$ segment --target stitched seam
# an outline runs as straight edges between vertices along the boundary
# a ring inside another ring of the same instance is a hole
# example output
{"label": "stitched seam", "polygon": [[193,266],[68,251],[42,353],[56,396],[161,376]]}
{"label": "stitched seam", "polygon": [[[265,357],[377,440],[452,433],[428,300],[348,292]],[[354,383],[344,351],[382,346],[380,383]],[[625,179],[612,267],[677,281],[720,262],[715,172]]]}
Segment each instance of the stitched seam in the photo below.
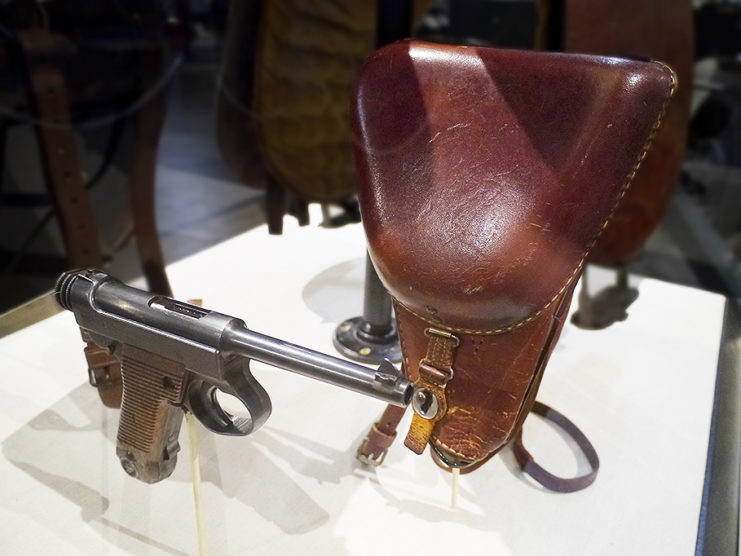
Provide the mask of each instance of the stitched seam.
{"label": "stitched seam", "polygon": [[439,446],[444,448],[448,451],[460,457],[464,458],[468,460],[475,460],[474,456],[470,456],[457,451],[452,448],[438,439],[434,437],[433,441]]}
{"label": "stitched seam", "polygon": [[592,241],[587,248],[571,274],[558,292],[542,307],[527,317],[511,325],[498,329],[486,330],[468,329],[448,326],[431,320],[408,307],[395,298],[396,302],[413,314],[424,321],[451,331],[475,335],[494,335],[509,332],[520,328],[536,319],[562,295],[582,269],[588,256],[602,235],[611,220],[633,181],[642,163],[650,149],[656,134],[666,113],[667,107],[677,88],[677,79],[674,70],[664,63],[657,61],[651,61],[668,72],[671,79],[671,83],[660,112],[638,159],[628,175],[617,200]]}
{"label": "stitched seam", "polygon": [[[406,342],[404,338],[404,333],[402,329],[401,319],[396,318],[397,330],[401,350],[403,359],[403,371],[407,371],[406,372],[407,379],[409,376],[409,360],[407,355]],[[394,297],[394,301],[399,302]]]}

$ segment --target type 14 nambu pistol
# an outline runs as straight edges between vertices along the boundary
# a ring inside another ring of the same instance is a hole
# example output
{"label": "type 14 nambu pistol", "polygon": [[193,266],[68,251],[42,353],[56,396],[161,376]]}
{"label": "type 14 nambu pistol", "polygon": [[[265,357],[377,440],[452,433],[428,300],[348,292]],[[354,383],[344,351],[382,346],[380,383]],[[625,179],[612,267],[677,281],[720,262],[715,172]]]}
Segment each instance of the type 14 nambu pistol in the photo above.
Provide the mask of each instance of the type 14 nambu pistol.
{"label": "type 14 nambu pistol", "polygon": [[[412,393],[412,385],[387,360],[375,370],[249,330],[240,319],[130,287],[98,270],[68,271],[58,279],[55,291],[59,304],[74,313],[78,324],[95,342],[121,358],[123,392],[116,451],[126,472],[144,482],[153,483],[168,477],[174,469],[179,448],[178,437],[184,410],[190,411],[212,432],[229,435],[247,435],[258,429],[271,414],[271,402],[267,393],[251,374],[248,363],[252,359],[364,394],[400,406],[408,406]],[[217,398],[217,390],[232,395],[240,401],[246,411],[234,416],[222,407]]]}

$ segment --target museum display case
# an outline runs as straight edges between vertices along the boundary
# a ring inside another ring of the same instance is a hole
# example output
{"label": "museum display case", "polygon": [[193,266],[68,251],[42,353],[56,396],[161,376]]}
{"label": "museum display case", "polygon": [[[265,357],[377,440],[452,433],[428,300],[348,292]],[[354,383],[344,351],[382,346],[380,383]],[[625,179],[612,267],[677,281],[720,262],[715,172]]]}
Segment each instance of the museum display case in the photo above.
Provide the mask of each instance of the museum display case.
{"label": "museum display case", "polygon": [[0,249],[3,267],[0,300],[1,553],[227,554],[457,552],[519,554],[738,554],[741,456],[741,39],[731,31],[741,20],[740,2],[525,0],[444,0],[311,3],[292,0],[117,2],[11,0],[0,5]]}

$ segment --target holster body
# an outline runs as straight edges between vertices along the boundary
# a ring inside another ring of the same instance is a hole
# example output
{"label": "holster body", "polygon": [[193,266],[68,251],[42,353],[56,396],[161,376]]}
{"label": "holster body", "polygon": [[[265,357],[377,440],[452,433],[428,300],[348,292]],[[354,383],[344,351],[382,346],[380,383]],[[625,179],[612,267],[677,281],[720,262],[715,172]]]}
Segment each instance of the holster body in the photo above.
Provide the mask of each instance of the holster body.
{"label": "holster body", "polygon": [[[583,265],[644,158],[676,83],[672,70],[661,64],[588,56],[537,53],[401,42],[379,51],[366,63],[357,85],[353,115],[361,208],[371,257],[381,279],[394,299],[405,374],[417,385],[435,393],[440,410],[424,424],[417,410],[407,444],[416,452],[425,436],[445,464],[464,468],[484,461],[512,439],[532,407],[548,358],[555,345]],[[443,362],[431,370],[430,361]]]}

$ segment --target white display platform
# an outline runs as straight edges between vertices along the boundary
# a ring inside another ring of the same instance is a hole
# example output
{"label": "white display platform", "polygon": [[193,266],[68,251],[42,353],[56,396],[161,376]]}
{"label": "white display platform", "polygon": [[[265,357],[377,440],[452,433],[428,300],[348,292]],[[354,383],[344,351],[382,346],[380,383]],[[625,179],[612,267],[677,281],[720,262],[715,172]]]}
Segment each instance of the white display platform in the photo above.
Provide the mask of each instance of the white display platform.
{"label": "white display platform", "polygon": [[[581,493],[549,493],[522,476],[508,449],[473,474],[461,476],[457,509],[450,509],[450,475],[435,466],[427,453],[416,457],[398,439],[381,468],[366,468],[353,457],[364,434],[383,409],[383,403],[255,363],[252,368],[273,399],[273,415],[263,428],[248,438],[220,437],[199,428],[209,551],[213,554],[423,554],[616,554],[693,554],[698,526],[724,301],[719,295],[645,279],[637,282],[641,297],[630,307],[628,320],[601,331],[583,331],[568,323],[547,369],[538,398],[562,412],[579,425],[598,450],[602,466],[595,484]],[[155,485],[142,484],[124,474],[114,453],[118,412],[104,408],[88,381],[79,333],[71,313],[64,313],[0,340],[0,477],[0,554],[196,554],[197,544],[186,435],[183,425],[180,459],[172,478]],[[361,313],[364,270],[364,238],[359,225],[339,229],[297,228],[287,221],[284,237],[273,237],[262,227],[177,263],[168,268],[177,298],[203,297],[205,307],[243,318],[252,329],[333,354],[331,336],[338,321]],[[553,428],[532,417],[525,425],[524,442],[544,467],[568,476],[584,465]]]}

